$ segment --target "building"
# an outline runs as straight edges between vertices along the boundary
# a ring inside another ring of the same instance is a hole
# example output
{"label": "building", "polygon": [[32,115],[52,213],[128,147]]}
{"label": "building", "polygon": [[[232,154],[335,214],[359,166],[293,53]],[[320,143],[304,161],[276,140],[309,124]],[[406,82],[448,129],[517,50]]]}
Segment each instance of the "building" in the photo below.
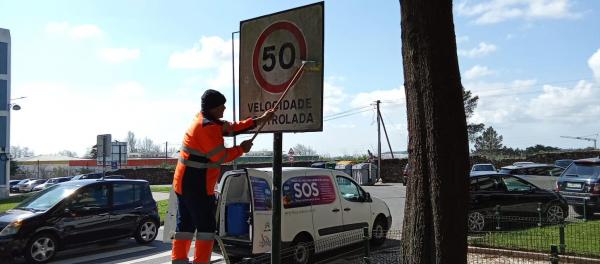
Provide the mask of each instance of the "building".
{"label": "building", "polygon": [[11,47],[10,34],[9,30],[0,28],[0,198],[8,197],[9,193],[10,167],[9,157],[10,143],[10,101],[11,95],[10,91],[11,59]]}

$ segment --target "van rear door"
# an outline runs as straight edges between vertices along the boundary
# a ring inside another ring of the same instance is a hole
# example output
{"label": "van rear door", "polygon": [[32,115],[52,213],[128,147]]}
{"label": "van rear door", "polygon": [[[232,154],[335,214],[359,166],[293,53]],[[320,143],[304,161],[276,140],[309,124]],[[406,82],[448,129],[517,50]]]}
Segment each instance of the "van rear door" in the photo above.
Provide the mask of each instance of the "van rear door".
{"label": "van rear door", "polygon": [[250,182],[252,205],[251,204],[252,217],[251,232],[250,230],[252,245],[252,254],[258,254],[265,253],[271,251],[272,210],[273,206],[272,197],[272,187],[271,176],[267,172],[250,169],[247,169],[247,173]]}

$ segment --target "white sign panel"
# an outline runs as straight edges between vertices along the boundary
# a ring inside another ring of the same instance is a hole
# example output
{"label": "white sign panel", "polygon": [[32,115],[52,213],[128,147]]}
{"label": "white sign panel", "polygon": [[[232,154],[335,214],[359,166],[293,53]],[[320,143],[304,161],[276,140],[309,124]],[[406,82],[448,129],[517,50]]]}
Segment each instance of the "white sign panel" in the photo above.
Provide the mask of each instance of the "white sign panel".
{"label": "white sign panel", "polygon": [[[239,93],[240,97],[239,114],[241,120],[251,117],[256,117],[275,106],[276,102],[289,85],[293,85],[279,107],[273,119],[266,124],[261,132],[287,132],[322,131],[323,125],[323,43],[324,27],[323,23],[324,9],[324,4],[322,2],[310,5],[244,21],[240,22],[240,76]],[[292,84],[293,77],[304,61],[315,61],[306,64],[304,73]]]}
{"label": "white sign panel", "polygon": [[103,165],[103,161],[109,163],[112,155],[111,156],[112,148],[112,138],[111,134],[105,134],[101,135],[97,135],[97,143],[96,147],[97,153],[97,165]]}

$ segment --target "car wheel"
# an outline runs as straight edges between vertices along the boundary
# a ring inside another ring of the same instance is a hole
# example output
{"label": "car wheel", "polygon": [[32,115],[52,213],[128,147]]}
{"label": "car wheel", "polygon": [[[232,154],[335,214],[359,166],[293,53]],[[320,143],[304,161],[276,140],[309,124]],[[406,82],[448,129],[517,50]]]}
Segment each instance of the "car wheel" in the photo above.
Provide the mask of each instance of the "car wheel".
{"label": "car wheel", "polygon": [[313,258],[314,252],[314,245],[312,239],[305,235],[302,235],[293,240],[292,247],[292,254],[290,262],[294,264],[306,264],[311,263],[311,259]]}
{"label": "car wheel", "polygon": [[468,223],[469,231],[474,232],[478,232],[483,230],[485,226],[485,216],[480,212],[470,212],[468,215]]}
{"label": "car wheel", "polygon": [[552,224],[556,224],[562,222],[565,218],[565,211],[561,206],[556,204],[551,204],[553,205],[550,205],[546,212],[547,220],[548,222]]}
{"label": "car wheel", "polygon": [[148,218],[141,221],[137,229],[134,237],[138,243],[145,244],[149,243],[155,240],[156,237],[158,232],[158,224],[153,220],[149,218]]}
{"label": "car wheel", "polygon": [[28,263],[46,263],[55,256],[58,246],[56,238],[52,235],[48,233],[42,233],[35,236],[29,241],[25,250],[25,257]]}
{"label": "car wheel", "polygon": [[386,222],[381,218],[377,218],[373,225],[372,232],[372,236],[371,241],[373,245],[377,246],[381,245],[385,242],[387,235],[387,231],[388,231]]}

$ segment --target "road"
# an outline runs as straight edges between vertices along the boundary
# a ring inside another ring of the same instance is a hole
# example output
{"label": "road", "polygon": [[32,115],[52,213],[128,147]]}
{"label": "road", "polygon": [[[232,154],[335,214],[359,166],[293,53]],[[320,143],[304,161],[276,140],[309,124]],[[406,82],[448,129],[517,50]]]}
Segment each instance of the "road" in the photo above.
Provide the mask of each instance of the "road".
{"label": "road", "polygon": [[[147,245],[141,245],[136,243],[134,239],[125,239],[113,242],[73,249],[59,252],[51,264],[92,264],[97,263],[120,264],[165,264],[170,263],[171,244],[162,243],[163,230],[161,226],[157,239],[153,242]],[[393,219],[392,230],[400,230],[401,224],[403,217],[405,194],[405,187],[400,184],[380,184],[373,186],[365,186],[365,189],[374,197],[380,198],[386,202],[390,208]],[[168,199],[168,194],[164,193],[152,193],[156,200]],[[212,258],[217,264],[222,257],[215,253]],[[25,263],[23,257],[15,260],[16,264]],[[193,254],[193,248],[190,252],[190,259]]]}

